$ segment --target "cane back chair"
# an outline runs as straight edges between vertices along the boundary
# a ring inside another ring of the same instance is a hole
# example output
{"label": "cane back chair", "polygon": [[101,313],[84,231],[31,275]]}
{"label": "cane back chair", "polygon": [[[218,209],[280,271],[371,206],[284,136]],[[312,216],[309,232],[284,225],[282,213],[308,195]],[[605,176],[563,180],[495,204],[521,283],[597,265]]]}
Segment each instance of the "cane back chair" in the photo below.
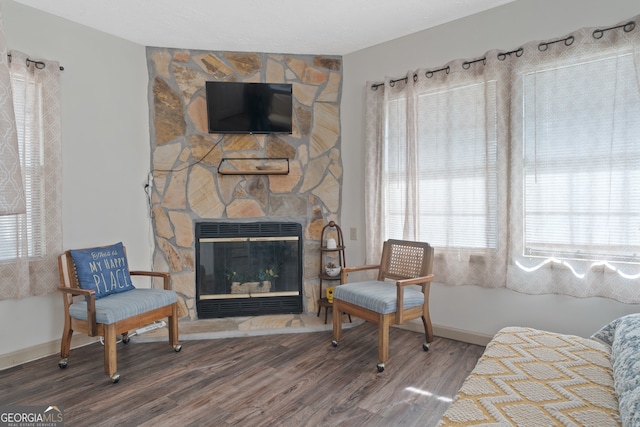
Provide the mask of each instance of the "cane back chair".
{"label": "cane back chair", "polygon": [[[389,357],[389,329],[392,324],[400,324],[413,319],[421,318],[425,332],[426,340],[423,344],[424,351],[428,351],[429,345],[433,340],[433,332],[429,314],[429,296],[430,284],[434,277],[432,273],[434,250],[428,243],[397,240],[389,240],[384,243],[380,264],[356,267],[343,267],[342,276],[343,285],[336,287],[334,294],[333,311],[333,347],[337,346],[342,334],[341,314],[346,313],[378,325],[378,371],[382,372]],[[377,280],[348,283],[347,277],[349,273],[371,269],[378,269]]]}

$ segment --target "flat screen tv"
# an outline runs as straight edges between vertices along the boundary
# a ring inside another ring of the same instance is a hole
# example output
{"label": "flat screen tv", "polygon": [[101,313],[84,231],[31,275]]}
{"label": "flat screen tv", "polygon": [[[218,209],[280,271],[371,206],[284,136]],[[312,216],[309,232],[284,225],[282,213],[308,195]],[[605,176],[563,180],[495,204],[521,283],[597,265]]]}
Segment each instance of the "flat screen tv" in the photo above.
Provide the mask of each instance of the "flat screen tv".
{"label": "flat screen tv", "polygon": [[205,85],[209,133],[254,133],[258,134],[273,133],[292,133],[292,84],[265,83],[221,82],[208,81]]}

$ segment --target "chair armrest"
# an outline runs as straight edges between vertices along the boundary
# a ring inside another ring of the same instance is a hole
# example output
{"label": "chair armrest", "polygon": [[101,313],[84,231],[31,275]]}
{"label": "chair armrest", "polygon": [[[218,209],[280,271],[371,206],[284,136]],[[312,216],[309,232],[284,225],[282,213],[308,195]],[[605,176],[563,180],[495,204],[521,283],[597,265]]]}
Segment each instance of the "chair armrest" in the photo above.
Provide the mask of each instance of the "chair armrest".
{"label": "chair armrest", "polygon": [[95,295],[95,290],[84,289],[78,288],[71,288],[64,286],[58,286],[58,290],[64,293],[67,293],[72,295],[73,296],[77,296],[82,295],[88,298],[91,294]]}
{"label": "chair armrest", "polygon": [[421,284],[433,281],[434,280],[434,276],[432,273],[431,275],[418,277],[414,278],[400,280],[396,281],[396,285],[399,286],[404,286],[416,284]]}
{"label": "chair armrest", "polygon": [[348,273],[353,272],[368,270],[375,269],[379,269],[381,265],[362,265],[364,266],[348,267],[343,267],[341,271],[341,282],[342,284],[347,283],[347,277]]}
{"label": "chair armrest", "polygon": [[94,336],[98,335],[96,319],[95,298],[95,290],[84,289],[78,288],[71,288],[64,286],[58,286],[58,290],[64,293],[69,294],[73,296],[83,295],[87,303],[87,320],[90,326],[89,336]]}
{"label": "chair armrest", "polygon": [[170,273],[166,272],[146,271],[130,271],[130,276],[140,276],[159,277],[163,278],[163,286],[165,290],[171,290]]}
{"label": "chair armrest", "polygon": [[397,288],[396,309],[395,317],[396,319],[396,324],[403,324],[405,320],[404,315],[404,287],[409,285],[420,284],[422,285],[422,290],[425,299],[425,303],[428,303],[428,286],[430,282],[434,280],[434,275],[432,274],[430,275],[407,279],[397,280],[396,283]]}
{"label": "chair armrest", "polygon": [[373,269],[377,269],[381,266],[379,265],[362,265],[364,266],[348,267],[344,267],[342,271],[351,272],[366,270]]}

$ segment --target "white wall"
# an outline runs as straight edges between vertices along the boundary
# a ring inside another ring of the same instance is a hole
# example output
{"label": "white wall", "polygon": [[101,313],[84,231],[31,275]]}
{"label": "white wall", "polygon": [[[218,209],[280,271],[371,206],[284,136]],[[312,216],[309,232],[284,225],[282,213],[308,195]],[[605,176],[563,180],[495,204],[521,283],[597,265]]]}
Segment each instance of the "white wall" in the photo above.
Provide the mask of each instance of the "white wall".
{"label": "white wall", "polygon": [[[63,172],[63,248],[85,247],[122,241],[127,245],[130,266],[136,269],[149,269],[151,265],[152,242],[143,186],[149,169],[149,126],[147,92],[148,79],[144,47],[73,23],[8,0],[0,0],[0,6],[8,48],[26,52],[30,57],[57,60],[66,68],[61,75]],[[23,349],[55,342],[54,348],[59,345],[63,324],[61,295],[56,294],[19,300],[0,301],[0,356]]]}
{"label": "white wall", "polygon": [[[363,166],[364,112],[363,102],[366,80],[381,81],[385,76],[402,77],[407,71],[425,67],[437,68],[454,59],[474,59],[493,49],[511,50],[529,41],[558,37],[582,27],[613,25],[640,13],[640,3],[636,0],[557,0],[553,1],[520,0],[494,9],[343,56],[344,71],[342,105],[342,150],[344,170],[341,226],[346,233],[346,257],[349,266],[364,262],[364,170]],[[640,311],[640,307],[621,304],[602,298],[580,299],[555,295],[530,296],[503,289],[484,289],[472,286],[453,287],[434,285],[431,294],[431,312],[433,324],[491,336],[503,326],[512,325],[530,326],[587,336],[608,321],[627,313]],[[358,228],[358,241],[349,240],[349,231],[353,226]],[[411,13],[392,10],[388,18],[393,20],[393,13]]]}

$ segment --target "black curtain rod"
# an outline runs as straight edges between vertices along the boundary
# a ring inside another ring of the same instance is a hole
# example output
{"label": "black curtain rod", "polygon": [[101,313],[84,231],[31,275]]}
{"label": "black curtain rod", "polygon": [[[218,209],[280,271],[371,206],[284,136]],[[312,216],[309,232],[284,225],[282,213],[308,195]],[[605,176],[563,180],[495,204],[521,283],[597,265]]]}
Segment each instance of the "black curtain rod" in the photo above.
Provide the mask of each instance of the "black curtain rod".
{"label": "black curtain rod", "polygon": [[[43,69],[47,66],[44,62],[40,61],[35,61],[28,58],[27,57],[26,62],[27,67],[29,67],[31,63],[33,63],[36,69]],[[9,60],[11,63],[12,58],[10,53],[8,54],[7,55]],[[59,68],[61,72],[62,71],[64,70],[64,66],[60,66]]]}
{"label": "black curtain rod", "polygon": [[[597,29],[593,31],[592,36],[597,39],[603,38],[605,32],[616,29],[622,28],[624,32],[630,32],[634,30],[636,26],[635,21],[630,21],[625,24],[602,29]],[[546,51],[550,45],[561,42],[564,42],[565,46],[571,46],[575,40],[575,36],[568,36],[568,37],[548,42],[541,42],[538,46],[539,51]],[[525,50],[521,47],[511,51],[498,53],[497,57],[500,61],[504,61],[507,57],[514,53],[516,57],[522,56]],[[462,68],[466,70],[470,68],[471,64],[482,61],[486,65],[486,56],[475,60],[462,62]],[[435,70],[426,72],[425,75],[427,78],[431,78],[435,72],[445,71],[448,75],[450,71],[449,66]],[[408,77],[397,79],[389,81],[392,88],[394,84],[399,81],[408,81]],[[371,90],[377,90],[377,87],[384,86],[384,82],[380,83],[371,84]],[[413,79],[415,83],[417,80],[417,74],[413,74]]]}
{"label": "black curtain rod", "polygon": [[450,66],[447,66],[436,70],[428,71],[425,72],[425,77],[430,78],[432,78],[434,74],[435,73],[443,71],[447,74],[451,73],[450,72]]}
{"label": "black curtain rod", "polygon": [[629,32],[634,30],[636,25],[635,21],[630,21],[625,24],[620,25],[607,28],[603,29],[597,29],[593,31],[592,36],[597,39],[599,39],[603,37],[604,33],[605,32],[616,29],[622,28],[624,32]]}
{"label": "black curtain rod", "polygon": [[498,60],[503,61],[505,60],[508,55],[515,54],[516,57],[520,57],[524,54],[524,49],[521,47],[519,48],[511,51],[498,53],[497,56]]}
{"label": "black curtain rod", "polygon": [[486,66],[486,56],[475,60],[463,62],[462,67],[465,70],[470,68],[471,64],[476,63],[482,61],[484,66],[485,64]]}
{"label": "black curtain rod", "polygon": [[[403,81],[408,81],[408,77],[405,76],[405,77],[397,79],[390,80],[389,82],[392,87],[394,86],[396,82]],[[384,83],[378,83],[372,85],[372,89],[376,91],[379,86],[384,86]],[[415,82],[415,77],[414,80]]]}
{"label": "black curtain rod", "polygon": [[538,45],[538,49],[541,51],[546,51],[550,45],[561,42],[564,42],[565,46],[569,46],[573,43],[575,39],[572,35],[563,39],[559,39],[554,41],[548,42],[542,42]]}

